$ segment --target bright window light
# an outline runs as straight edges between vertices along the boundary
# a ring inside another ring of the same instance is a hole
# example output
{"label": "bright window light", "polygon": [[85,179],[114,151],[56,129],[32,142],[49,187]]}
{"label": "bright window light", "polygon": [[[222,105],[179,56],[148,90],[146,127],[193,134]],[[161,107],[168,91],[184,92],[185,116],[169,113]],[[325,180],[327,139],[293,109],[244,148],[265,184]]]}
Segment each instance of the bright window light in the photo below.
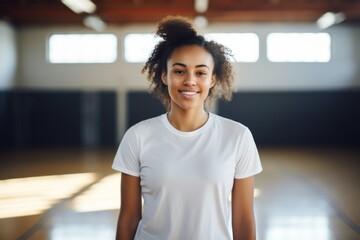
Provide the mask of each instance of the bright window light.
{"label": "bright window light", "polygon": [[50,63],[111,63],[116,61],[117,57],[117,39],[115,35],[111,34],[55,34],[49,37],[48,59]]}
{"label": "bright window light", "polygon": [[268,35],[267,42],[267,55],[269,60],[273,62],[329,62],[331,57],[331,36],[327,33],[272,33]]}
{"label": "bright window light", "polygon": [[205,36],[208,40],[213,40],[231,49],[234,56],[234,60],[237,62],[254,62],[258,61],[259,57],[259,38],[256,34],[252,33],[210,33]]}
{"label": "bright window light", "polygon": [[[235,61],[240,62],[256,62],[259,57],[259,39],[257,35],[252,33],[212,33],[205,36],[208,40],[213,40],[228,47],[233,52]],[[154,47],[160,40],[160,38],[156,38],[153,34],[128,34],[125,38],[125,60],[129,62],[146,62],[150,55]]]}
{"label": "bright window light", "polygon": [[146,62],[155,46],[160,40],[160,38],[155,36],[154,34],[129,34],[125,36],[124,44],[125,52],[125,60],[128,62],[134,62],[132,63],[141,62]]}
{"label": "bright window light", "polygon": [[78,14],[84,12],[89,13],[93,13],[96,9],[96,5],[92,2],[89,0],[60,0],[73,11]]}

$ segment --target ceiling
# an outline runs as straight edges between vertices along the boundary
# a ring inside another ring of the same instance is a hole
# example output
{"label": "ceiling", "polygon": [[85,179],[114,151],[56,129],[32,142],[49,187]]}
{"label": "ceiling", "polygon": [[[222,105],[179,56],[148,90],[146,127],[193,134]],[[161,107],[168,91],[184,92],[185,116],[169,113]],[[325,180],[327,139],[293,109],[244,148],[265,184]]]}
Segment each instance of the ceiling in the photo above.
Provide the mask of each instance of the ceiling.
{"label": "ceiling", "polygon": [[[304,22],[315,21],[323,14],[328,11],[345,13],[347,22],[360,24],[360,0],[209,0],[208,9],[203,15],[207,17],[208,23],[229,22]],[[167,15],[182,15],[190,17],[194,17],[198,15],[194,9],[194,0],[92,0],[97,6],[96,14],[109,24],[150,23],[156,22]],[[37,25],[67,25],[82,24],[84,15],[74,13],[59,0],[0,0],[0,19],[7,20],[16,26]]]}

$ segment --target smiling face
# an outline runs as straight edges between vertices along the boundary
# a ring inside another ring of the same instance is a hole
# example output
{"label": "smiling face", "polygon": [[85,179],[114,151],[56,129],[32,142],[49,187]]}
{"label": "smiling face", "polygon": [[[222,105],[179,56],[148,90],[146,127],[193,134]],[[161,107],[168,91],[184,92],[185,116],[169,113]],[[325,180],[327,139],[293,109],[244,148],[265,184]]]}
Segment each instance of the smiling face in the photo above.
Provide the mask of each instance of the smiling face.
{"label": "smiling face", "polygon": [[215,76],[213,75],[214,63],[212,55],[201,47],[196,45],[191,45],[187,46],[183,46],[174,50],[167,62],[167,72],[162,74],[162,80],[164,84],[168,86],[168,91],[171,99],[170,106],[171,111],[175,111],[179,110],[184,111],[193,110],[202,112],[204,108],[204,103],[209,93],[210,88],[214,86],[216,82]]}

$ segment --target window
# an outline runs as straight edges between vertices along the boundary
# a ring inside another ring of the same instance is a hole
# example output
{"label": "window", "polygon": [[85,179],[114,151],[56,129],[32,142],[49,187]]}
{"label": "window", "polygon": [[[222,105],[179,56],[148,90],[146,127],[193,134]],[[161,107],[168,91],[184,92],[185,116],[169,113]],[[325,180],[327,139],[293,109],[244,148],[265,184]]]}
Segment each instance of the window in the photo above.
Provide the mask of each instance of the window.
{"label": "window", "polygon": [[259,58],[259,39],[257,35],[253,33],[213,33],[205,35],[206,39],[213,40],[231,49],[233,54],[234,54],[234,58],[236,62],[256,62]]}
{"label": "window", "polygon": [[154,34],[129,34],[125,36],[124,44],[125,52],[125,60],[128,62],[146,62],[155,46],[160,40],[161,39],[157,37],[156,38]]}
{"label": "window", "polygon": [[48,59],[50,63],[111,63],[116,61],[117,57],[117,39],[115,35],[111,34],[55,34],[49,37],[48,54]]}
{"label": "window", "polygon": [[329,33],[270,33],[267,38],[267,55],[269,60],[273,62],[329,62],[331,57],[331,39]]}
{"label": "window", "polygon": [[[259,57],[259,39],[257,35],[252,33],[214,33],[210,34],[205,34],[206,39],[215,41],[226,46],[233,51],[235,62],[256,62]],[[153,34],[128,34],[125,38],[125,60],[129,62],[146,62],[150,55],[154,47],[160,40],[160,38],[156,38]]]}

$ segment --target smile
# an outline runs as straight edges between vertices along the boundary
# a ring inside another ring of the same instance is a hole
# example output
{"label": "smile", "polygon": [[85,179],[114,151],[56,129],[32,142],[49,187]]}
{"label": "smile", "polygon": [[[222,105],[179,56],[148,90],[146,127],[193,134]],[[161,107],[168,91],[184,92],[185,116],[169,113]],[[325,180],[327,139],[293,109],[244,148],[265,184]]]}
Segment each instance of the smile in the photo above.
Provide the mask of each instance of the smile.
{"label": "smile", "polygon": [[199,92],[193,91],[180,91],[181,94],[189,96],[193,96],[197,94]]}

